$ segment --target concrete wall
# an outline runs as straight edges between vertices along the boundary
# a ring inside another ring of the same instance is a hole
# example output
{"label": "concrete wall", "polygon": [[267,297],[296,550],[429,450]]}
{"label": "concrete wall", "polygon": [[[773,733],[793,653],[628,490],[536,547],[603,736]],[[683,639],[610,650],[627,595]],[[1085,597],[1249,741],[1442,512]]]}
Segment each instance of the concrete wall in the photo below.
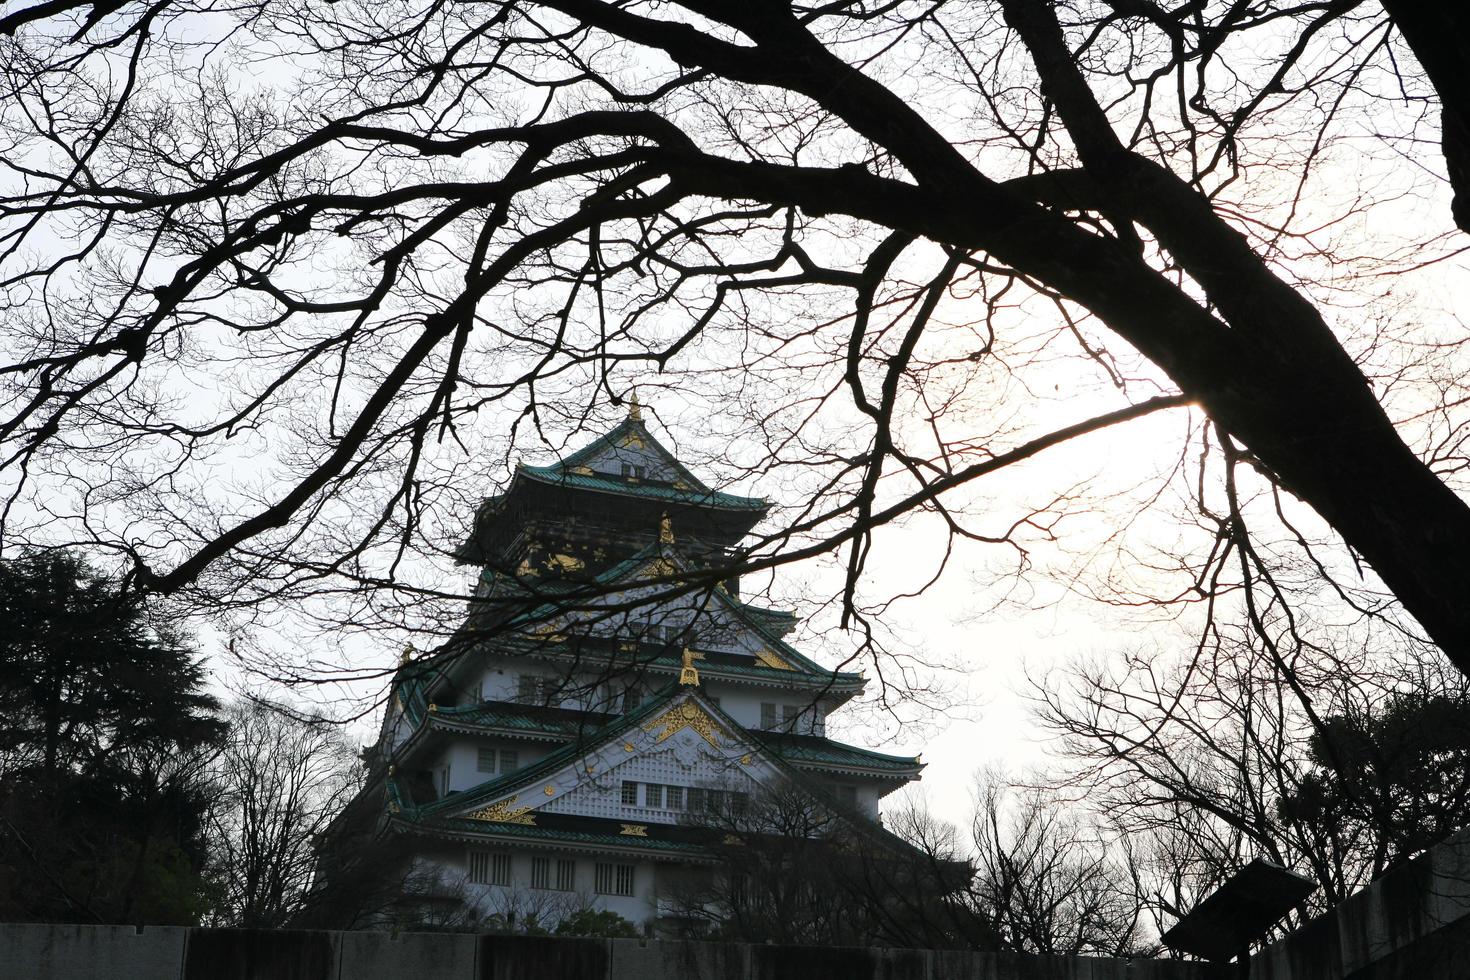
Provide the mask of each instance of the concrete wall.
{"label": "concrete wall", "polygon": [[626,940],[587,940],[418,933],[403,934],[241,930],[27,924],[0,925],[0,978],[7,980],[350,980],[533,980],[1228,980],[1233,974],[1224,968],[1162,960],[1123,960],[944,951],[798,947]]}
{"label": "concrete wall", "polygon": [[1332,910],[1255,956],[1250,977],[1271,980],[1426,980],[1470,977],[1470,831],[1459,832],[1403,867],[1374,882]]}

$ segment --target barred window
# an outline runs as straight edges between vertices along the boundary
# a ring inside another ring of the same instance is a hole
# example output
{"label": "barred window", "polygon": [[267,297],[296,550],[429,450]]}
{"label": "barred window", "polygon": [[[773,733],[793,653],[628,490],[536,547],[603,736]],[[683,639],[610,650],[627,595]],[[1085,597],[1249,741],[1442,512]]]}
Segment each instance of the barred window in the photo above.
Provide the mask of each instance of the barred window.
{"label": "barred window", "polygon": [[633,895],[633,865],[625,864],[597,863],[595,867],[595,893],[602,895],[614,895],[629,896]]}
{"label": "barred window", "polygon": [[556,890],[563,891],[573,891],[575,887],[575,875],[576,861],[568,859],[557,861],[556,882]]}
{"label": "barred window", "polygon": [[663,804],[662,797],[663,793],[663,789],[662,785],[656,784],[646,784],[644,788],[645,804],[646,807],[656,809],[662,808]]}
{"label": "barred window", "polygon": [[801,713],[800,707],[791,705],[781,705],[781,721],[783,729],[789,731],[794,730],[795,724]]}
{"label": "barred window", "polygon": [[777,723],[777,706],[772,703],[762,703],[760,707],[761,711],[761,716],[760,727],[765,730],[770,730],[775,728]]}
{"label": "barred window", "polygon": [[532,675],[518,675],[518,700],[525,703],[533,703],[540,700],[541,688],[540,678]]}
{"label": "barred window", "polygon": [[510,854],[476,849],[469,852],[469,879],[472,883],[506,885],[510,884]]}
{"label": "barred window", "polygon": [[706,806],[706,791],[698,787],[692,787],[688,789],[688,809],[692,811],[699,812],[704,810]]}
{"label": "barred window", "polygon": [[684,810],[684,787],[680,786],[666,786],[666,807],[670,810]]}
{"label": "barred window", "polygon": [[625,781],[622,784],[621,799],[623,806],[636,806],[638,801],[638,784],[633,781]]}
{"label": "barred window", "polygon": [[533,857],[531,861],[531,888],[536,889],[550,889],[550,873],[551,859],[546,857]]}
{"label": "barred window", "polygon": [[477,771],[481,773],[492,773],[496,772],[496,750],[492,748],[486,748],[482,747],[477,749]]}
{"label": "barred window", "polygon": [[500,773],[504,774],[516,771],[519,767],[518,754],[518,750],[508,750],[502,749],[499,754],[500,764]]}

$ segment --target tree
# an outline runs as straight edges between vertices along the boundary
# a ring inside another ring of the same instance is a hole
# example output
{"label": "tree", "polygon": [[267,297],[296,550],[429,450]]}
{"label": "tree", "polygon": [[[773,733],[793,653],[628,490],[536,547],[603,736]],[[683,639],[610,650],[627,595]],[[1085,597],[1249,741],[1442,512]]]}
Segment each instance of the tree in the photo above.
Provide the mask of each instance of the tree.
{"label": "tree", "polygon": [[1311,736],[1307,761],[1310,767],[1298,788],[1279,802],[1284,818],[1315,826],[1319,835],[1352,840],[1375,878],[1402,864],[1470,824],[1470,691],[1461,685],[1389,692],[1378,704],[1349,703],[1342,713],[1325,718],[1323,728]]}
{"label": "tree", "polygon": [[1102,834],[1084,824],[1085,815],[1033,787],[1013,799],[1002,777],[992,773],[981,778],[972,829],[978,870],[972,892],[977,907],[995,924],[1005,948],[1026,952],[1055,955],[1147,956],[1157,952],[1146,940],[1145,907],[1134,871]]}
{"label": "tree", "polygon": [[713,869],[695,869],[672,895],[674,916],[683,920],[691,937],[813,945],[994,949],[996,936],[988,921],[962,900],[973,869],[959,855],[953,830],[916,808],[905,809],[891,819],[898,833],[874,826],[866,815],[848,813],[840,803],[813,795],[808,787],[774,786],[749,794],[714,788],[702,789],[686,823],[703,831],[715,860]]}
{"label": "tree", "polygon": [[209,814],[212,848],[212,872],[218,880],[222,899],[214,915],[225,924],[250,928],[279,928],[309,917],[314,905],[329,903],[328,883],[317,881],[319,839],[360,785],[360,765],[338,728],[320,717],[303,717],[278,704],[251,702],[235,704],[227,713],[231,731],[213,767],[212,777],[218,793]]}
{"label": "tree", "polygon": [[[1448,254],[1449,208],[1438,208],[1404,259],[1373,232],[1399,222],[1398,203],[1441,191],[1411,147],[1439,136],[1428,107],[1440,106],[1450,180],[1464,182],[1463,12],[1409,0],[1159,4],[1146,0],[999,0],[978,4],[867,3],[615,4],[589,0],[424,4],[85,4],[62,0],[6,15],[5,201],[0,202],[9,341],[2,436],[21,507],[6,512],[14,536],[57,534],[57,520],[130,555],[139,587],[252,602],[372,583],[432,595],[404,557],[444,548],[445,524],[467,522],[466,473],[479,476],[473,418],[497,409],[518,430],[561,441],[651,369],[703,400],[744,399],[742,432],[765,442],[756,462],[732,460],[727,473],[802,465],[801,499],[738,564],[750,570],[839,549],[846,559],[845,620],[862,612],[859,581],[879,526],[913,511],[934,511],[955,538],[1010,547],[1020,573],[1074,501],[1064,491],[992,526],[965,511],[977,481],[1104,428],[1192,404],[1208,421],[1190,426],[1203,533],[1146,601],[1240,596],[1241,618],[1259,623],[1251,592],[1291,599],[1283,571],[1304,568],[1360,616],[1396,621],[1363,565],[1463,670],[1470,666],[1470,509],[1459,494],[1464,420],[1456,342],[1363,286]],[[1043,391],[1116,391],[1110,409],[1058,426]],[[215,481],[218,453],[272,463],[264,493],[254,473],[230,493]],[[245,64],[258,79],[276,64],[286,81],[268,91],[241,85]],[[1384,179],[1358,195],[1344,176],[1376,170]],[[1341,316],[1330,303],[1339,290],[1359,301]]]}
{"label": "tree", "polygon": [[1045,724],[1058,735],[1067,760],[1052,777],[1061,788],[1085,795],[1090,808],[1105,814],[1130,851],[1145,908],[1164,929],[1257,855],[1309,874],[1320,886],[1292,921],[1340,902],[1366,884],[1470,823],[1465,784],[1470,777],[1470,743],[1465,742],[1465,679],[1439,662],[1338,651],[1335,656],[1298,660],[1285,672],[1248,635],[1188,660],[1147,650],[1131,652],[1120,665],[1079,664],[1067,674],[1038,679],[1034,694]]}
{"label": "tree", "polygon": [[206,858],[202,816],[210,793],[202,769],[225,731],[213,698],[202,691],[203,672],[197,657],[160,611],[138,604],[73,553],[34,553],[0,565],[0,704],[0,754],[6,779],[0,789],[0,913],[9,919],[186,923],[196,921],[211,899],[200,872]]}

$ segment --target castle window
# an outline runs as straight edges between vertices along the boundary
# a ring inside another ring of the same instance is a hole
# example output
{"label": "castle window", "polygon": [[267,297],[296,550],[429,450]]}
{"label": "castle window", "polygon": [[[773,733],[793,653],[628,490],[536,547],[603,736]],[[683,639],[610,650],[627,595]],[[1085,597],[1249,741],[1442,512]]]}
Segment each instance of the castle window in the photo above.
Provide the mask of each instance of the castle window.
{"label": "castle window", "polygon": [[500,764],[500,773],[503,774],[514,772],[519,768],[518,755],[518,750],[508,750],[502,749],[499,754]]}
{"label": "castle window", "polygon": [[531,861],[531,889],[550,889],[550,877],[551,859],[546,857],[533,857]]}
{"label": "castle window", "polygon": [[596,863],[594,892],[601,895],[611,895],[630,896],[634,894],[633,883],[634,866],[629,864]]}
{"label": "castle window", "polygon": [[557,860],[556,890],[569,892],[575,889],[575,870],[576,864],[574,860]]}
{"label": "castle window", "polygon": [[510,881],[510,854],[500,853],[477,849],[469,851],[469,879],[472,883],[502,885],[508,885]]}
{"label": "castle window", "polygon": [[644,786],[645,806],[654,809],[660,809],[663,805],[663,786],[658,784],[647,784]]}
{"label": "castle window", "polygon": [[477,772],[484,773],[496,773],[496,749],[481,747],[477,749]]}
{"label": "castle window", "polygon": [[772,703],[762,703],[760,707],[761,713],[760,727],[765,730],[770,730],[775,728],[777,724],[777,706]]}
{"label": "castle window", "polygon": [[626,479],[641,480],[645,478],[646,474],[646,470],[644,466],[635,464],[621,463],[621,475]]}
{"label": "castle window", "polygon": [[666,786],[666,800],[667,808],[671,810],[684,810],[684,788],[681,786]]}
{"label": "castle window", "polygon": [[637,782],[631,781],[622,782],[621,801],[624,806],[637,806],[638,786]]}
{"label": "castle window", "polygon": [[843,803],[854,808],[857,804],[857,790],[856,786],[850,785],[840,785],[836,787],[838,799]]}
{"label": "castle window", "polygon": [[783,730],[790,731],[794,730],[796,726],[795,724],[801,713],[801,708],[791,705],[781,705],[781,717]]}

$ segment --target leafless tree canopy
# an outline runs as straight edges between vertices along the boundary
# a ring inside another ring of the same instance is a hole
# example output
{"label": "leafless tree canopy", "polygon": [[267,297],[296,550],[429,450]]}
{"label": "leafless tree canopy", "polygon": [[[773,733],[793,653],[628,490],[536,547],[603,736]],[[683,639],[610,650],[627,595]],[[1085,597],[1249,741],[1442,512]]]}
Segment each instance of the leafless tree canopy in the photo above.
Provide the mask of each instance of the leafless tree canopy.
{"label": "leafless tree canopy", "polygon": [[1395,601],[1463,668],[1470,653],[1470,513],[1459,494],[1465,459],[1458,328],[1390,295],[1391,280],[1459,248],[1449,193],[1465,180],[1464,26],[1456,5],[1360,0],[1156,3],[1151,0],[743,3],[161,0],[99,4],[54,0],[4,14],[0,200],[6,542],[87,540],[127,558],[140,588],[241,602],[394,583],[429,595],[413,559],[447,549],[512,454],[604,422],[635,384],[683,411],[713,443],[737,447],[716,468],[729,480],[757,473],[789,506],[741,561],[754,568],[830,551],[847,563],[846,612],[861,612],[858,584],[880,525],[918,509],[938,513],[954,539],[1001,545],[1023,571],[1033,548],[1066,534],[1072,487],[993,513],[974,505],[994,476],[1104,428],[1170,410],[1179,419],[1180,467],[1142,496],[1179,497],[1200,527],[1143,593],[1110,590],[1110,599],[1229,601],[1272,645],[1309,643],[1299,588],[1404,629]]}

